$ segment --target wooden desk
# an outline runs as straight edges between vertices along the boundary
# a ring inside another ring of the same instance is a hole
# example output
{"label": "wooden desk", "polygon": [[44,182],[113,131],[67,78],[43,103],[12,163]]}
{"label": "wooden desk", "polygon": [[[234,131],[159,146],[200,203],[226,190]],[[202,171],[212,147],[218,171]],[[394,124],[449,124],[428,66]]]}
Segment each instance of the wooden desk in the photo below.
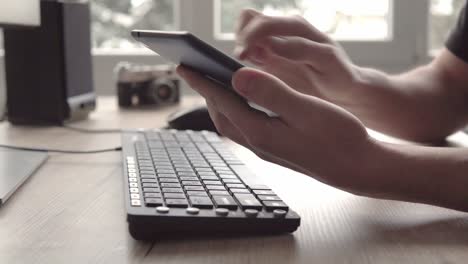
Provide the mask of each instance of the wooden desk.
{"label": "wooden desk", "polygon": [[[156,243],[146,243],[133,240],[128,233],[124,208],[120,153],[111,153],[91,155],[51,155],[48,161],[0,210],[0,264],[21,263],[265,263],[468,263],[468,214],[434,207],[400,202],[377,200],[359,197],[331,188],[305,176],[260,160],[251,153],[239,147],[234,147],[251,168],[261,168],[265,181],[283,197],[302,217],[302,223],[298,231],[291,235],[240,238],[160,241]],[[0,142],[17,145],[77,149],[95,149],[119,146],[119,134],[84,134],[60,128],[42,128],[14,127],[5,122],[0,125]],[[157,110],[117,110],[115,99],[100,99],[98,110],[91,115],[90,119],[73,125],[91,128],[114,128],[157,127],[164,124],[165,116],[176,108]],[[453,142],[468,142],[467,136],[458,135],[453,138]],[[201,102],[193,98],[182,101],[184,106]]]}

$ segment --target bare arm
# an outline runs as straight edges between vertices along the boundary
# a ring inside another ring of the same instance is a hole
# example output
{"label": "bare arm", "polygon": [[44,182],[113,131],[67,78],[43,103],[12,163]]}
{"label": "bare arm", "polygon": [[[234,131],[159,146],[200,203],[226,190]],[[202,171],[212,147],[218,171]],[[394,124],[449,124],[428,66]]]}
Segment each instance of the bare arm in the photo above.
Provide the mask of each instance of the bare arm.
{"label": "bare arm", "polygon": [[352,186],[350,191],[362,195],[377,198],[423,203],[468,212],[468,196],[466,190],[468,179],[467,175],[468,167],[468,150],[463,148],[445,148],[418,146],[397,145],[379,142],[374,142],[374,149],[365,154],[366,158],[365,162],[356,167],[352,174],[356,177],[363,177],[360,182],[356,181],[355,184],[363,184]]}
{"label": "bare arm", "polygon": [[360,118],[370,128],[403,138],[418,141],[436,141],[442,139],[466,125],[468,121],[468,65],[456,57],[449,50],[444,50],[432,63],[401,75],[392,76],[370,69],[359,69],[360,75],[356,96],[354,101],[342,102],[336,102]]}

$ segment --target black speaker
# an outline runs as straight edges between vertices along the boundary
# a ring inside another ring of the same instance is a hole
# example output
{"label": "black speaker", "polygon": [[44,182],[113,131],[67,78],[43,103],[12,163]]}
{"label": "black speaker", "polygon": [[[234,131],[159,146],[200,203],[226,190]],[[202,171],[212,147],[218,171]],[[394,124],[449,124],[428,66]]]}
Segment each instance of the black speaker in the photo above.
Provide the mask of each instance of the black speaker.
{"label": "black speaker", "polygon": [[28,28],[10,28],[4,29],[4,40],[7,95],[7,112],[8,120],[14,124],[26,124],[30,125],[39,124],[63,124],[64,122],[87,118],[89,112],[95,109],[96,99],[93,87],[89,3],[82,1],[64,1],[42,0],[41,5],[41,26]]}

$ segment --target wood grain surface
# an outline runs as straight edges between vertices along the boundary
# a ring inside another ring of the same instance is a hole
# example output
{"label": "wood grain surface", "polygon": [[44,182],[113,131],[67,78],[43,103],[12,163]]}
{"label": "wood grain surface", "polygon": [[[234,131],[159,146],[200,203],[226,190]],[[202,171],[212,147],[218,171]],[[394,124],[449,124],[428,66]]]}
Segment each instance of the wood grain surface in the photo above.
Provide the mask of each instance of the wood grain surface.
{"label": "wood grain surface", "polygon": [[[233,144],[233,148],[250,167],[258,172],[264,179],[302,218],[302,224],[293,235],[163,240],[153,243],[135,241],[129,235],[125,218],[120,153],[112,153],[85,155],[51,154],[49,159],[12,197],[0,210],[0,264],[21,263],[214,263],[468,263],[468,215],[464,213],[423,205],[358,197],[327,186],[308,177],[260,160],[247,150]],[[120,142],[119,134],[87,134],[56,127],[16,127],[5,122],[0,125],[0,143],[30,146],[70,149],[95,149],[119,146]],[[178,108],[118,110],[115,98],[100,98],[97,110],[88,119],[71,125],[95,129],[122,128],[150,128],[164,126],[167,115]],[[458,134],[449,139],[452,145],[468,145],[468,140],[465,135]],[[188,98],[178,107],[185,107],[202,103],[199,98]]]}

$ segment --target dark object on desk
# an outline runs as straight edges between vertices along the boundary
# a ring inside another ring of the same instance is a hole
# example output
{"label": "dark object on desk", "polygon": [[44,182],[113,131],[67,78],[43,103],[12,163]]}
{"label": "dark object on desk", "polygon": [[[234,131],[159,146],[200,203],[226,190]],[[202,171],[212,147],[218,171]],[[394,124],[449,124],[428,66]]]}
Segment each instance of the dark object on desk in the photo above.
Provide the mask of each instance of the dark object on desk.
{"label": "dark object on desk", "polygon": [[214,133],[206,131],[201,132],[189,131],[147,130],[149,131],[125,131],[122,135],[125,204],[130,233],[136,240],[153,240],[181,236],[277,234],[295,231],[300,224],[300,217],[270,188],[263,183],[262,179],[252,172],[234,155],[220,138]]}
{"label": "dark object on desk", "polygon": [[122,62],[116,66],[115,71],[117,82],[117,93],[119,106],[124,107],[128,107],[140,105],[152,105],[156,106],[163,105],[170,105],[178,103],[180,100],[180,80],[176,77],[174,66],[158,65],[153,66],[145,65],[136,65],[126,62]]}
{"label": "dark object on desk", "polygon": [[168,118],[168,123],[169,127],[174,129],[181,130],[189,130],[200,131],[205,130],[214,132],[218,133],[218,132],[209,114],[208,110],[206,106],[199,106],[197,107],[189,108],[181,110],[172,114]]}
{"label": "dark object on desk", "polygon": [[37,27],[5,27],[4,32],[5,66],[6,70],[7,96],[7,113],[9,121],[14,124],[46,124],[63,124],[64,122],[87,118],[89,112],[95,108],[95,94],[93,90],[89,2],[85,1],[66,1],[49,0],[40,2],[41,13],[41,25]]}
{"label": "dark object on desk", "polygon": [[46,161],[48,156],[47,152],[38,152],[15,150],[0,148],[0,207],[8,198]]}

